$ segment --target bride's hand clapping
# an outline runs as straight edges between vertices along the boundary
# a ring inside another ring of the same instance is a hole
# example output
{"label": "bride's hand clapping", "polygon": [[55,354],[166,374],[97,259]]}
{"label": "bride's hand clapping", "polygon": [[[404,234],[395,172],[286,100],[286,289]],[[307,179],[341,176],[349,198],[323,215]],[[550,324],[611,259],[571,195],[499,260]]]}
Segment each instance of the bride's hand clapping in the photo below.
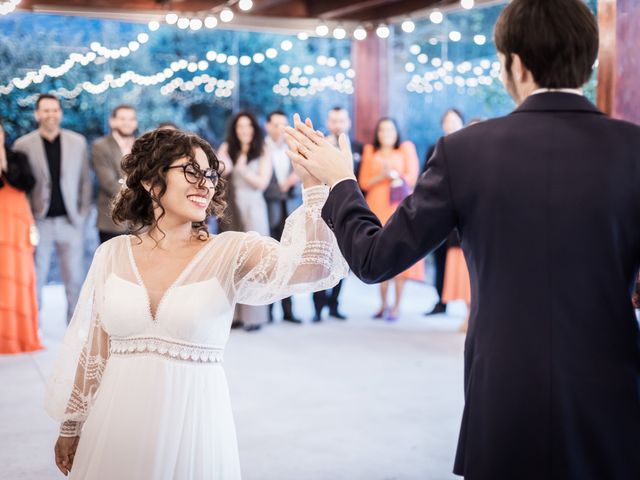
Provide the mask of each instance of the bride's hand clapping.
{"label": "bride's hand clapping", "polygon": [[59,436],[54,449],[56,464],[62,473],[67,476],[71,470],[74,458],[79,441],[79,437],[67,437]]}

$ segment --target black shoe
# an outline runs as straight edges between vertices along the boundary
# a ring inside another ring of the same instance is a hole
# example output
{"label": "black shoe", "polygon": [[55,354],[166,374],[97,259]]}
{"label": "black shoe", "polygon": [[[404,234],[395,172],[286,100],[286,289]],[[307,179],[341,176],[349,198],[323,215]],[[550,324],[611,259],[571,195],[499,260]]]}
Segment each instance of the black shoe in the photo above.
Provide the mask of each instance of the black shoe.
{"label": "black shoe", "polygon": [[347,317],[341,313],[337,310],[332,310],[334,311],[330,311],[329,316],[336,319],[341,320],[347,320],[348,317]]}
{"label": "black shoe", "polygon": [[243,323],[240,321],[234,320],[231,325],[231,329],[238,329],[243,327]]}
{"label": "black shoe", "polygon": [[425,316],[429,316],[434,315],[446,313],[446,304],[445,304],[438,302],[430,312],[425,313]]}
{"label": "black shoe", "polygon": [[317,323],[317,322],[321,322],[322,320],[321,314],[317,313],[313,316],[312,321],[312,322]]}
{"label": "black shoe", "polygon": [[255,325],[248,325],[244,327],[244,330],[247,332],[253,332],[258,331],[261,329],[261,325],[257,324]]}
{"label": "black shoe", "polygon": [[302,320],[293,316],[286,316],[283,318],[283,322],[284,321],[297,324],[302,324],[303,322]]}

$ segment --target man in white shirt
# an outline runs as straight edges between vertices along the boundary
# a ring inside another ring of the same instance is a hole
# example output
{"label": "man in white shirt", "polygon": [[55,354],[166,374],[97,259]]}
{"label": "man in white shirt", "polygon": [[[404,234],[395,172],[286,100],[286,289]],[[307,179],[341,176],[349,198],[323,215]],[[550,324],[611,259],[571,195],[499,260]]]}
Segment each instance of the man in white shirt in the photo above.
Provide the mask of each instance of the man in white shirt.
{"label": "man in white shirt", "polygon": [[[280,241],[286,218],[302,203],[300,180],[294,171],[287,153],[288,147],[284,139],[284,130],[288,125],[287,115],[281,111],[272,111],[267,117],[266,127],[267,135],[265,141],[266,154],[270,157],[273,168],[273,173],[271,181],[264,194],[267,203],[270,233],[273,238]],[[303,323],[293,313],[292,301],[290,297],[282,300],[283,320],[294,323]],[[270,322],[272,320],[272,306],[270,306],[269,313]]]}

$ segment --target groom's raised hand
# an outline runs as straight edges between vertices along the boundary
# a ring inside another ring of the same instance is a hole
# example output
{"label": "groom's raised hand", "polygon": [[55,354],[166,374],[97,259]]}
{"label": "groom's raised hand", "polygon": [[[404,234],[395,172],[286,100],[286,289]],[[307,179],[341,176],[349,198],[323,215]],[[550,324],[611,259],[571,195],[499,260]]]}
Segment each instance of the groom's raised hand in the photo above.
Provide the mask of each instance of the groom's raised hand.
{"label": "groom's raised hand", "polygon": [[298,114],[294,114],[294,128],[287,127],[285,134],[291,150],[289,156],[296,165],[304,169],[323,183],[332,186],[339,181],[347,178],[356,180],[353,171],[353,162],[348,137],[344,134],[338,139],[339,149],[335,147],[325,139],[323,135],[315,131],[311,122],[307,119],[306,124],[302,122]]}

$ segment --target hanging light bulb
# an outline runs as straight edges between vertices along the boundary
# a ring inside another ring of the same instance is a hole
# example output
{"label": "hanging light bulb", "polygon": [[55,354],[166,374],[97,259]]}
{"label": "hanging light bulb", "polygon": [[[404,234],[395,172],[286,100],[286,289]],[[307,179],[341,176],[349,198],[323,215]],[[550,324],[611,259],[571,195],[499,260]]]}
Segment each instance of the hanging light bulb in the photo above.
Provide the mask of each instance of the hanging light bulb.
{"label": "hanging light bulb", "polygon": [[437,24],[438,24],[442,23],[444,19],[444,15],[438,10],[436,10],[431,13],[429,17],[432,23]]}
{"label": "hanging light bulb", "polygon": [[468,10],[473,8],[475,3],[474,0],[461,0],[461,7]]}
{"label": "hanging light bulb", "polygon": [[333,33],[333,37],[338,40],[341,40],[345,38],[346,36],[346,31],[345,29],[341,27],[338,27],[334,29]]}
{"label": "hanging light bulb", "polygon": [[201,20],[198,18],[194,18],[190,20],[189,26],[191,30],[196,31],[200,30],[202,28],[203,24],[202,20]]}
{"label": "hanging light bulb", "polygon": [[326,25],[322,23],[318,25],[315,30],[317,35],[322,37],[326,36],[329,32],[329,27]]}
{"label": "hanging light bulb", "polygon": [[402,22],[401,26],[402,30],[406,33],[411,33],[415,30],[415,26],[414,22],[410,19],[406,19],[406,20]]}
{"label": "hanging light bulb", "polygon": [[361,26],[359,26],[353,31],[353,36],[356,40],[361,41],[367,38],[367,32],[365,28]]}
{"label": "hanging light bulb", "polygon": [[206,28],[211,29],[216,27],[218,23],[217,17],[213,16],[207,16],[204,21],[204,24]]}
{"label": "hanging light bulb", "polygon": [[389,37],[390,33],[390,30],[386,24],[381,24],[377,27],[376,31],[376,35],[377,34],[379,38],[385,39]]}
{"label": "hanging light bulb", "polygon": [[304,32],[300,32],[297,36],[298,39],[302,41],[304,41],[308,40],[309,36],[308,33]]}
{"label": "hanging light bulb", "polygon": [[220,20],[223,22],[227,23],[232,21],[234,17],[234,14],[232,10],[228,8],[224,8],[220,13]]}
{"label": "hanging light bulb", "polygon": [[178,16],[177,14],[173,12],[169,12],[165,17],[165,20],[167,24],[172,25],[176,24],[176,23],[178,20]]}
{"label": "hanging light bulb", "polygon": [[182,29],[186,29],[188,28],[190,24],[190,20],[189,19],[185,17],[182,17],[178,19],[177,24],[178,28]]}
{"label": "hanging light bulb", "polygon": [[239,8],[243,11],[249,11],[253,7],[253,3],[252,0],[240,0],[238,4]]}
{"label": "hanging light bulb", "polygon": [[151,21],[150,21],[148,25],[148,29],[151,31],[155,31],[159,29],[160,25],[158,21],[153,20]]}

